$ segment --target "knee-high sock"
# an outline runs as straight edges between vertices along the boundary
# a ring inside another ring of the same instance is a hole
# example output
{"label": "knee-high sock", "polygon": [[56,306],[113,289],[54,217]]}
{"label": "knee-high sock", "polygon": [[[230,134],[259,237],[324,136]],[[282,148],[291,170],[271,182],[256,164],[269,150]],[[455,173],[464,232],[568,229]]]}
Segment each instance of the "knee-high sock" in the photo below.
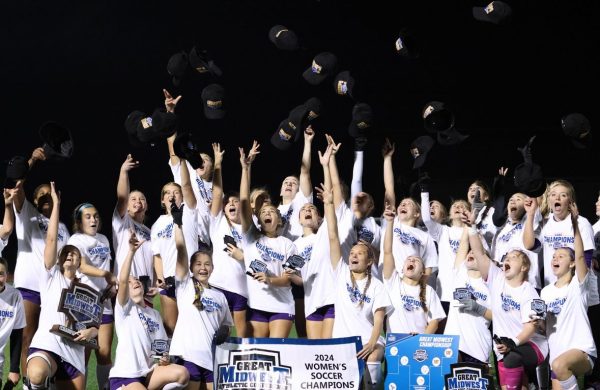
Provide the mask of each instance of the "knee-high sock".
{"label": "knee-high sock", "polygon": [[562,389],[567,390],[577,390],[579,389],[577,381],[577,378],[573,375],[570,376],[570,377],[563,381],[559,381]]}
{"label": "knee-high sock", "polygon": [[110,365],[97,365],[96,372],[97,381],[98,387],[99,390],[103,390],[105,387],[108,381],[109,373],[112,366],[112,365],[108,364]]}
{"label": "knee-high sock", "polygon": [[181,384],[177,382],[171,382],[173,383],[166,384],[163,388],[163,390],[175,390],[184,389],[187,385],[187,383],[183,384]]}
{"label": "knee-high sock", "polygon": [[382,372],[381,371],[381,363],[379,362],[367,362],[367,367],[369,374],[369,380],[367,384],[371,389],[375,389],[381,379]]}

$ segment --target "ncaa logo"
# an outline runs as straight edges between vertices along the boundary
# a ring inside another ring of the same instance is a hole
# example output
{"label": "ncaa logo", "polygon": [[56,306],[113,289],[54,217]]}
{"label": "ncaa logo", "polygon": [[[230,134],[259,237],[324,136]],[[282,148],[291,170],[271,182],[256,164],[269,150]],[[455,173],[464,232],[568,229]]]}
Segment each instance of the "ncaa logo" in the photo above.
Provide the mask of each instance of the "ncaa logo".
{"label": "ncaa logo", "polygon": [[416,350],[413,355],[413,359],[417,361],[417,362],[421,362],[425,361],[428,357],[427,351],[425,350],[423,350],[419,349],[421,350]]}

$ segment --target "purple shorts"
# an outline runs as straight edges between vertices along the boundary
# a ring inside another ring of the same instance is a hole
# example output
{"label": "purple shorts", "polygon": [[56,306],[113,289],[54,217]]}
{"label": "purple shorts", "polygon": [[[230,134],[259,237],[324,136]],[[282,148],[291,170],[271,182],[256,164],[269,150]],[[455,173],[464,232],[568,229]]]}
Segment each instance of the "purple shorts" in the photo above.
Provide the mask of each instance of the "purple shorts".
{"label": "purple shorts", "polygon": [[325,319],[329,319],[327,318],[334,319],[335,317],[335,312],[334,305],[332,304],[330,305],[326,305],[317,309],[317,310],[308,316],[307,315],[306,320],[313,321],[322,321]]}
{"label": "purple shorts", "polygon": [[213,372],[203,367],[199,366],[192,362],[185,360],[184,359],[182,365],[188,370],[190,377],[190,381],[205,383],[214,383]]}
{"label": "purple shorts", "polygon": [[120,390],[122,386],[126,386],[132,383],[139,383],[143,385],[145,385],[146,378],[144,377],[130,378],[120,378],[116,377],[118,378],[110,378],[109,380],[110,386],[110,390]]}
{"label": "purple shorts", "polygon": [[114,315],[110,314],[103,314],[102,316],[101,325],[107,324],[114,323]]}
{"label": "purple shorts", "polygon": [[36,291],[31,290],[24,288],[17,288],[20,292],[23,299],[38,305],[41,306],[41,302],[40,293]]}
{"label": "purple shorts", "polygon": [[277,320],[285,320],[294,321],[295,317],[293,314],[285,313],[276,313],[258,310],[250,308],[249,311],[249,321],[262,322],[266,323]]}
{"label": "purple shorts", "polygon": [[247,300],[245,297],[236,293],[232,292],[213,286],[212,288],[221,292],[225,295],[227,301],[231,312],[236,311],[243,311],[248,309]]}
{"label": "purple shorts", "polygon": [[62,359],[59,355],[53,352],[38,348],[30,347],[28,351],[28,356],[38,351],[43,352],[51,356],[57,365],[57,369],[54,378],[60,381],[68,380],[72,380],[83,374],[79,371],[71,364]]}

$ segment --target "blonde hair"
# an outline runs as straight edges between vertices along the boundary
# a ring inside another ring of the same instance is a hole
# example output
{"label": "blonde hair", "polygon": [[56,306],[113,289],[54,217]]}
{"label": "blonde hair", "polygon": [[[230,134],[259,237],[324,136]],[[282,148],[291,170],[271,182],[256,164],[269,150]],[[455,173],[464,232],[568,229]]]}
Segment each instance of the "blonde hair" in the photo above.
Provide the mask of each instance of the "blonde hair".
{"label": "blonde hair", "polygon": [[562,186],[567,189],[567,193],[571,202],[574,203],[576,202],[575,190],[572,184],[566,180],[562,179],[559,179],[554,181],[547,185],[544,194],[542,195],[542,199],[540,203],[540,211],[543,217],[545,218],[549,215],[550,211],[550,206],[548,203],[548,198],[550,193],[552,189],[558,186]]}

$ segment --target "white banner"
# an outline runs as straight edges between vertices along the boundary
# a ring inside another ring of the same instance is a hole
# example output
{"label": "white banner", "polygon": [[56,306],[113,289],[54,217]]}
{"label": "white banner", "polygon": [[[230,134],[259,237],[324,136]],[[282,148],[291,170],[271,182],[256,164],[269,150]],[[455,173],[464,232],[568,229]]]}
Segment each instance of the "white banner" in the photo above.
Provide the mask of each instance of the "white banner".
{"label": "white banner", "polygon": [[365,362],[357,360],[356,353],[363,348],[359,337],[342,338],[321,340],[254,338],[231,338],[226,342],[216,347],[214,372],[214,390],[238,390],[242,389],[265,390],[358,389]]}

